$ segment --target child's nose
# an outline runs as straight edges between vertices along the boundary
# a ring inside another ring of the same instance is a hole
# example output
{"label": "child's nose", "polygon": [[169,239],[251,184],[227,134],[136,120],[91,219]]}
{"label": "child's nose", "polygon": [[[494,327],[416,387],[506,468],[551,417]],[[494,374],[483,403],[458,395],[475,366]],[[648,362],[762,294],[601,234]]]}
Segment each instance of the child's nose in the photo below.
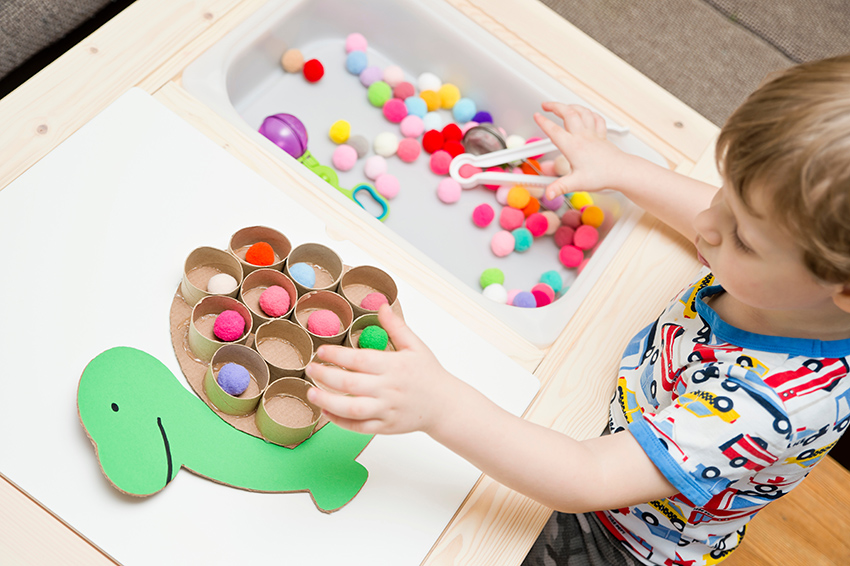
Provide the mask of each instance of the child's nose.
{"label": "child's nose", "polygon": [[699,236],[708,244],[714,246],[718,246],[721,242],[722,238],[719,223],[719,218],[716,210],[717,206],[713,205],[699,213],[694,220],[694,228]]}

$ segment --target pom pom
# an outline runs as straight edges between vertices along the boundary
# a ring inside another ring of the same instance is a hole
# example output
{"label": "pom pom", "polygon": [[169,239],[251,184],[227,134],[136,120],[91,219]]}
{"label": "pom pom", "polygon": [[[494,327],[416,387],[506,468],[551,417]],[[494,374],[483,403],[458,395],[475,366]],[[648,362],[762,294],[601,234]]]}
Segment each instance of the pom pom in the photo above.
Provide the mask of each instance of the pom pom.
{"label": "pom pom", "polygon": [[450,140],[461,141],[463,136],[460,128],[457,124],[451,123],[443,128],[441,132],[442,135],[445,140]]}
{"label": "pom pom", "polygon": [[525,138],[516,134],[512,134],[505,139],[506,146],[510,149],[515,148],[522,147],[526,142]]}
{"label": "pom pom", "polygon": [[498,257],[504,257],[511,253],[514,250],[515,242],[513,235],[507,231],[503,230],[496,233],[491,240],[491,251]]}
{"label": "pom pom", "polygon": [[420,96],[410,96],[404,99],[404,103],[407,109],[408,115],[418,116],[421,120],[427,113],[427,104]]}
{"label": "pom pom", "polygon": [[364,167],[364,175],[369,179],[374,181],[380,176],[387,172],[387,163],[385,158],[379,154],[374,156],[371,156],[365,160]]}
{"label": "pom pom", "polygon": [[484,111],[479,111],[473,116],[472,121],[479,123],[492,123],[493,121],[492,115],[488,112]]}
{"label": "pom pom", "polygon": [[595,246],[599,239],[599,235],[597,229],[590,225],[581,225],[575,231],[573,244],[578,248],[584,250],[589,250]]}
{"label": "pom pom", "polygon": [[414,162],[417,159],[421,152],[421,148],[419,144],[415,139],[409,138],[405,138],[400,141],[396,152],[398,156],[403,162],[410,163]]}
{"label": "pom pom", "polygon": [[262,311],[268,316],[274,318],[283,316],[288,312],[291,305],[291,298],[289,294],[283,287],[276,285],[272,285],[263,291],[259,298],[259,305]]}
{"label": "pom pom", "polygon": [[525,291],[520,291],[514,298],[512,304],[517,307],[524,308],[536,308],[537,302],[533,294],[529,292]]}
{"label": "pom pom", "polygon": [[364,297],[360,304],[360,307],[367,310],[377,311],[382,304],[389,304],[386,296],[379,292],[371,292]]}
{"label": "pom pom", "polygon": [[401,82],[393,87],[393,97],[405,100],[415,94],[415,88],[411,83],[407,82]]}
{"label": "pom pom", "polygon": [[439,95],[435,91],[431,90],[424,90],[419,92],[419,97],[426,103],[426,107],[429,112],[434,112],[440,108],[440,102]]}
{"label": "pom pom", "polygon": [[435,93],[442,87],[442,81],[438,76],[430,72],[425,72],[420,74],[417,80],[418,87],[420,91],[434,91]]}
{"label": "pom pom", "polygon": [[572,205],[575,209],[580,210],[585,207],[593,204],[593,199],[589,193],[580,191],[573,193],[569,198]]}
{"label": "pom pom", "polygon": [[537,289],[533,289],[531,292],[535,300],[535,307],[542,307],[551,304],[552,300],[546,293],[541,290]]}
{"label": "pom pom", "polygon": [[548,298],[548,302],[551,303],[555,297],[555,293],[552,287],[545,283],[538,283],[532,287],[531,292],[534,293],[539,291],[545,294]]}
{"label": "pom pom", "polygon": [[384,69],[383,76],[383,80],[392,87],[394,87],[404,81],[404,71],[397,65],[389,65]]}
{"label": "pom pom", "polygon": [[218,273],[210,278],[207,283],[207,291],[212,294],[226,295],[234,291],[238,286],[237,280],[232,276],[226,273]]}
{"label": "pom pom", "polygon": [[376,154],[385,157],[389,157],[396,153],[399,142],[398,136],[391,132],[382,132],[376,136],[373,143],[373,147]]}
{"label": "pom pom", "polygon": [[358,159],[364,157],[368,153],[369,149],[369,142],[364,136],[360,135],[355,135],[348,138],[347,143],[355,149],[357,153]]}
{"label": "pom pom", "polygon": [[316,282],[316,276],[315,271],[312,266],[304,262],[300,262],[289,266],[289,273],[292,279],[304,287],[313,288]]}
{"label": "pom pom", "polygon": [[[512,187],[506,185],[502,186],[497,186],[496,191],[495,197],[498,203],[504,206],[507,206],[507,199],[509,192]],[[489,187],[489,185],[485,185],[485,187]]]}
{"label": "pom pom", "polygon": [[555,231],[554,236],[554,240],[556,245],[559,249],[567,245],[572,245],[574,237],[575,231],[574,229],[566,225],[562,225]]}
{"label": "pom pom", "polygon": [[333,123],[329,131],[329,136],[332,141],[337,144],[345,143],[349,139],[351,128],[350,123],[344,120],[338,120]]}
{"label": "pom pom", "polygon": [[303,55],[299,49],[287,49],[284,53],[281,59],[281,63],[284,70],[289,73],[297,73],[301,71],[304,65],[305,60]]}
{"label": "pom pom", "polygon": [[352,169],[356,163],[357,159],[357,153],[355,149],[347,144],[344,144],[337,147],[334,151],[332,157],[332,163],[335,168],[340,171],[348,171]]}
{"label": "pom pom", "polygon": [[345,67],[348,72],[354,75],[359,75],[368,67],[368,58],[365,52],[361,51],[351,51],[346,58]]}
{"label": "pom pom", "polygon": [[583,259],[583,252],[578,248],[572,245],[566,245],[561,247],[559,253],[559,259],[564,266],[570,268],[577,267]]}
{"label": "pom pom", "polygon": [[501,209],[499,223],[502,228],[509,231],[514,230],[522,225],[524,218],[522,211],[506,206]]}
{"label": "pom pom", "polygon": [[457,86],[446,82],[445,84],[441,85],[437,91],[440,98],[441,107],[444,109],[451,109],[461,97],[460,91]]}
{"label": "pom pom", "polygon": [[444,122],[442,116],[438,112],[434,111],[435,112],[428,112],[423,118],[423,122],[425,130],[438,130],[442,127]]}
{"label": "pom pom", "polygon": [[478,122],[472,121],[468,121],[470,122],[467,122],[461,126],[461,133],[465,135],[468,130],[475,126],[479,125]]}
{"label": "pom pom", "polygon": [[400,123],[408,114],[407,108],[404,102],[399,99],[391,98],[383,105],[382,111],[385,118],[393,123]]}
{"label": "pom pom", "polygon": [[368,87],[377,81],[381,81],[383,75],[382,68],[375,66],[368,66],[359,74],[359,80],[364,87]]}
{"label": "pom pom", "polygon": [[437,196],[443,203],[450,204],[457,202],[460,198],[462,193],[462,189],[459,183],[450,177],[440,181],[437,191]]}
{"label": "pom pom", "polygon": [[341,333],[341,325],[339,317],[332,311],[325,309],[319,309],[314,311],[308,316],[307,325],[308,331],[319,336],[333,336]]}
{"label": "pom pom", "polygon": [[513,302],[515,298],[521,291],[520,289],[512,289],[507,291],[507,299],[506,304],[511,305],[513,305]]}
{"label": "pom pom", "polygon": [[217,377],[217,382],[226,393],[232,396],[238,396],[245,392],[250,382],[250,373],[246,368],[238,364],[230,362],[225,364],[219,369]]}
{"label": "pom pom", "polygon": [[400,189],[400,184],[398,178],[393,175],[385,173],[379,176],[375,180],[375,187],[379,194],[388,199],[391,199],[396,197]]}
{"label": "pom pom", "polygon": [[368,47],[368,43],[366,39],[362,34],[358,33],[351,33],[346,37],[345,48],[347,53],[354,51],[366,51]]}
{"label": "pom pom", "polygon": [[540,237],[546,232],[549,223],[546,217],[539,213],[535,213],[528,216],[525,222],[526,227],[534,237]]}
{"label": "pom pom", "polygon": [[424,133],[424,122],[420,116],[413,114],[409,114],[403,118],[400,124],[400,131],[404,137],[411,138],[417,138]]}
{"label": "pom pom", "polygon": [[489,299],[500,304],[506,304],[508,301],[508,292],[502,284],[497,283],[493,283],[483,289],[482,294]]}
{"label": "pom pom", "polygon": [[443,146],[443,150],[447,151],[453,158],[465,152],[465,149],[461,142],[454,140],[447,140]]}
{"label": "pom pom", "polygon": [[427,153],[432,154],[442,149],[445,140],[440,132],[436,130],[430,130],[425,132],[422,142],[423,148]]}
{"label": "pom pom", "polygon": [[515,242],[515,246],[514,248],[516,252],[524,252],[528,250],[533,243],[533,237],[530,231],[527,228],[521,227],[516,229],[512,232]]}
{"label": "pom pom", "polygon": [[368,85],[367,97],[371,105],[378,108],[382,108],[391,98],[392,92],[388,84],[381,80],[377,80]]}
{"label": "pom pom", "polygon": [[472,219],[475,225],[482,228],[488,226],[494,218],[495,214],[493,208],[488,204],[482,203],[473,210]]}
{"label": "pom pom", "polygon": [[540,164],[534,158],[529,158],[524,161],[520,166],[522,173],[528,175],[539,175],[540,168]]}
{"label": "pom pom", "polygon": [[477,111],[474,101],[468,98],[460,98],[455,104],[452,109],[452,114],[455,122],[462,123],[472,120]]}
{"label": "pom pom", "polygon": [[543,207],[551,211],[556,211],[561,208],[566,198],[562,195],[557,195],[555,198],[551,199],[546,198],[545,195],[541,199],[541,203]]}
{"label": "pom pom", "polygon": [[577,210],[570,209],[563,214],[561,218],[561,224],[570,227],[574,229],[579,227],[582,223],[581,222],[581,212]]}
{"label": "pom pom", "polygon": [[358,346],[361,348],[372,349],[382,351],[387,348],[389,341],[387,332],[379,326],[375,325],[370,325],[364,328],[358,339]]}
{"label": "pom pom", "polygon": [[597,228],[601,226],[604,220],[604,213],[602,209],[594,205],[589,205],[581,211],[581,223],[587,225]]}
{"label": "pom pom", "polygon": [[502,270],[497,268],[488,268],[483,271],[479,279],[479,283],[482,289],[494,283],[504,284],[505,280],[505,276]]}
{"label": "pom pom", "polygon": [[438,150],[431,155],[430,166],[432,172],[438,175],[445,175],[449,172],[449,168],[452,158],[450,154],[443,150]]}
{"label": "pom pom", "polygon": [[236,310],[225,310],[215,317],[213,332],[216,338],[225,342],[231,342],[240,339],[245,331],[246,321]]}
{"label": "pom pom", "polygon": [[542,274],[540,278],[540,282],[546,284],[552,289],[554,294],[556,294],[560,292],[563,286],[563,280],[561,276],[558,272],[554,270],[550,270]]}
{"label": "pom pom", "polygon": [[268,266],[275,263],[275,254],[271,245],[266,242],[257,242],[250,246],[246,253],[245,260],[252,265],[263,266]]}
{"label": "pom pom", "polygon": [[530,198],[526,206],[522,208],[522,212],[526,218],[538,212],[540,208],[540,203],[535,197],[530,197]]}
{"label": "pom pom", "polygon": [[541,213],[547,220],[548,224],[547,228],[544,235],[553,235],[556,231],[561,225],[560,219],[557,214],[548,210]]}
{"label": "pom pom", "polygon": [[518,185],[511,188],[507,197],[507,202],[508,206],[521,210],[529,203],[531,196],[528,190],[521,186]]}
{"label": "pom pom", "polygon": [[305,62],[303,68],[303,73],[306,80],[312,83],[318,82],[324,76],[324,69],[321,63],[316,59],[312,59]]}

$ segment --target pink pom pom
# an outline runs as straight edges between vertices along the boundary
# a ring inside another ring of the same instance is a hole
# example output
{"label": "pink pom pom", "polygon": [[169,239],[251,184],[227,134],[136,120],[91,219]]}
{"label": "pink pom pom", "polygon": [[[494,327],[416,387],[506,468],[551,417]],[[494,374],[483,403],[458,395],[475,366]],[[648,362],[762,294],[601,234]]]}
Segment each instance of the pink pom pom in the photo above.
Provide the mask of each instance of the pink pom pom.
{"label": "pink pom pom", "polygon": [[450,154],[444,150],[438,150],[431,155],[430,164],[431,171],[438,175],[445,175],[449,172],[449,168],[452,158]]}
{"label": "pink pom pom", "polygon": [[404,80],[404,71],[397,65],[390,65],[384,69],[383,75],[383,79],[389,86],[394,87],[396,86]]}
{"label": "pink pom pom", "polygon": [[561,218],[561,223],[574,229],[579,227],[582,223],[581,222],[581,212],[574,209],[570,209],[563,214]]}
{"label": "pink pom pom", "polygon": [[500,225],[504,230],[511,231],[520,227],[525,219],[522,209],[521,210],[506,206],[501,209],[499,221]]}
{"label": "pink pom pom", "polygon": [[539,162],[539,168],[543,176],[557,176],[555,172],[555,164],[553,160],[545,160]]}
{"label": "pink pom pom", "polygon": [[570,268],[577,267],[584,258],[582,250],[572,245],[564,245],[559,252],[559,259],[564,266]]}
{"label": "pink pom pom", "polygon": [[551,286],[545,283],[538,283],[532,287],[531,291],[534,293],[537,291],[543,292],[549,299],[549,303],[550,302],[554,301],[555,293]]}
{"label": "pink pom pom", "polygon": [[[512,187],[509,185],[503,185],[501,186],[497,186],[495,198],[498,203],[504,206],[507,206],[507,197]],[[483,185],[486,187],[490,187],[490,185]]]}
{"label": "pink pom pom", "polygon": [[[525,143],[528,144],[537,141],[539,141],[543,138],[537,137],[534,137],[527,139]],[[539,155],[531,156],[532,159],[539,160],[542,156],[544,154],[537,154]]]}
{"label": "pink pom pom", "polygon": [[441,181],[438,186],[437,193],[438,198],[444,203],[449,204],[455,203],[461,198],[462,188],[458,182],[451,178],[446,178]]}
{"label": "pink pom pom", "polygon": [[241,338],[244,332],[246,324],[245,320],[236,310],[225,310],[216,317],[213,330],[215,337],[224,342],[231,342]]}
{"label": "pink pom pom", "polygon": [[479,125],[479,123],[474,121],[469,121],[464,124],[461,128],[461,133],[464,134],[470,129],[475,126]]}
{"label": "pink pom pom", "polygon": [[526,219],[525,224],[526,228],[531,232],[532,236],[538,237],[544,234],[548,228],[549,223],[546,217],[539,213],[533,213]]}
{"label": "pink pom pom", "polygon": [[409,138],[417,138],[424,133],[424,123],[421,117],[414,114],[409,114],[403,118],[400,124],[400,130],[403,136]]}
{"label": "pink pom pom", "polygon": [[388,304],[388,299],[384,294],[377,292],[371,292],[364,297],[360,304],[360,307],[367,310],[377,311],[382,304]]}
{"label": "pink pom pom", "polygon": [[339,317],[330,310],[320,309],[311,313],[308,318],[307,325],[308,331],[319,336],[333,336],[341,333],[341,325]]}
{"label": "pink pom pom", "polygon": [[408,114],[407,108],[404,102],[397,98],[391,98],[383,105],[382,110],[386,119],[393,123],[400,123]]}
{"label": "pink pom pom", "polygon": [[352,169],[356,163],[357,159],[357,151],[351,146],[346,144],[342,144],[335,149],[332,156],[332,163],[335,168],[340,171],[348,171]]}
{"label": "pink pom pom", "polygon": [[572,245],[574,237],[575,231],[574,229],[565,225],[561,225],[555,232],[553,237],[556,245],[560,248],[567,245]]}
{"label": "pink pom pom", "polygon": [[415,139],[407,137],[400,141],[396,152],[398,156],[403,162],[410,163],[414,162],[417,159],[421,152],[421,146]]}
{"label": "pink pom pom", "polygon": [[515,244],[515,240],[512,234],[507,231],[503,230],[495,233],[491,241],[491,251],[498,257],[503,257],[508,255],[514,250]]}
{"label": "pink pom pom", "polygon": [[[500,189],[501,185],[495,184],[485,184],[484,187],[491,190],[496,191]],[[499,167],[494,166],[487,169],[488,172],[494,172],[501,173],[505,171]],[[506,203],[500,203],[505,205]],[[511,187],[508,187],[508,191],[509,189]]]}
{"label": "pink pom pom", "polygon": [[472,219],[474,224],[479,227],[487,227],[492,221],[494,219],[495,213],[492,207],[488,204],[482,203],[475,208],[473,212]]}
{"label": "pink pom pom", "polygon": [[346,53],[349,53],[356,50],[365,52],[368,47],[368,43],[366,39],[362,34],[358,33],[352,33],[347,36],[345,45]]}
{"label": "pink pom pom", "polygon": [[463,164],[459,169],[459,173],[462,178],[467,179],[474,175],[482,172],[482,169],[473,165],[469,164]]}
{"label": "pink pom pom", "polygon": [[392,91],[393,97],[403,100],[415,94],[415,87],[411,83],[403,81],[394,86]]}
{"label": "pink pom pom", "polygon": [[378,155],[368,157],[364,164],[364,175],[371,180],[375,180],[380,176],[387,172],[387,163],[385,157]]}
{"label": "pink pom pom", "polygon": [[515,298],[521,291],[521,289],[510,289],[512,290],[508,290],[507,296],[507,300],[506,304],[511,305],[512,305]]}
{"label": "pink pom pom", "polygon": [[534,297],[538,308],[544,306],[551,304],[552,300],[547,294],[540,290],[532,290],[531,292]]}
{"label": "pink pom pom", "polygon": [[380,194],[386,198],[391,199],[398,195],[400,184],[397,178],[390,174],[381,174],[375,181],[375,187],[379,194]]}
{"label": "pink pom pom", "polygon": [[579,249],[588,250],[595,246],[599,239],[599,235],[597,229],[590,225],[581,225],[575,231],[573,244]]}
{"label": "pink pom pom", "polygon": [[259,306],[265,314],[271,317],[280,317],[286,314],[289,310],[291,303],[291,298],[284,288],[276,285],[272,285],[262,292],[259,298]]}

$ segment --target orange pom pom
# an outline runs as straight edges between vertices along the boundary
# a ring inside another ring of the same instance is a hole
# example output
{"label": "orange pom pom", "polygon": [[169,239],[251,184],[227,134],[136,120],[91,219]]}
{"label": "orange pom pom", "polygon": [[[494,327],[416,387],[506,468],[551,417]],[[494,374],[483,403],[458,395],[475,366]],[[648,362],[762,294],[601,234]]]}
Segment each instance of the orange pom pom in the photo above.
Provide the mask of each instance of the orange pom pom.
{"label": "orange pom pom", "polygon": [[524,161],[521,165],[521,169],[524,174],[531,175],[539,175],[538,171],[542,170],[540,164],[537,160],[529,158]]}
{"label": "orange pom pom", "polygon": [[507,200],[508,206],[518,209],[523,209],[529,202],[531,198],[530,193],[524,187],[517,185],[510,189],[508,193]]}
{"label": "orange pom pom", "polygon": [[581,219],[582,224],[589,225],[599,229],[604,220],[604,213],[602,209],[594,205],[588,205],[582,210]]}
{"label": "orange pom pom", "polygon": [[534,197],[530,197],[528,204],[524,207],[522,209],[524,215],[527,219],[531,215],[538,212],[540,208],[540,204],[539,200]]}
{"label": "orange pom pom", "polygon": [[273,248],[266,242],[258,242],[254,244],[247,250],[245,260],[251,264],[261,266],[267,266],[272,265],[275,261],[275,256]]}

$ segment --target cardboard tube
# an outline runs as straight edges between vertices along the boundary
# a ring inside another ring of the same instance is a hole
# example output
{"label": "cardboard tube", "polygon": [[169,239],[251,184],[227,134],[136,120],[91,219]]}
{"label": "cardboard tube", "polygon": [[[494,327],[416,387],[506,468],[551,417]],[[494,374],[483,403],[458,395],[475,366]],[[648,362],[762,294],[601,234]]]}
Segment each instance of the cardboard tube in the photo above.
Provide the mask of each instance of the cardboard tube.
{"label": "cardboard tube", "polygon": [[[333,344],[338,345],[343,343],[347,332],[353,321],[353,313],[351,305],[339,294],[329,291],[314,291],[301,296],[296,304],[293,316],[296,322],[307,331],[316,349],[323,344]],[[320,309],[327,309],[334,313],[341,320],[340,332],[332,336],[320,336],[307,330],[309,315]]]}
{"label": "cardboard tube", "polygon": [[[335,251],[323,245],[315,243],[307,243],[298,246],[292,250],[285,264],[284,273],[292,279],[300,295],[316,290],[336,291],[343,271],[343,264],[341,259]],[[290,267],[297,263],[305,263],[311,266],[316,274],[316,284],[312,287],[307,287],[298,282],[289,271]]]}
{"label": "cardboard tube", "polygon": [[221,273],[227,273],[235,278],[238,286],[227,296],[236,297],[243,278],[243,270],[238,260],[232,255],[225,251],[210,247],[201,247],[192,251],[185,261],[180,291],[184,301],[191,306],[195,306],[202,298],[212,295],[207,290],[207,283],[212,276]]}
{"label": "cardboard tube", "polygon": [[[348,347],[359,348],[359,336],[367,326],[381,326],[378,320],[378,315],[373,313],[365,314],[355,319],[346,335],[344,345]],[[391,341],[388,340],[386,351],[395,351]]]}
{"label": "cardboard tube", "polygon": [[[241,264],[245,275],[262,268],[268,268],[280,271],[285,261],[292,250],[292,246],[288,238],[280,232],[274,229],[262,226],[245,227],[233,234],[230,240],[229,251]],[[257,242],[266,242],[271,246],[275,254],[275,260],[273,264],[268,266],[260,266],[249,263],[244,259],[248,249]]]}
{"label": "cardboard tube", "polygon": [[[234,298],[217,295],[208,295],[200,300],[192,309],[188,335],[188,341],[191,351],[201,360],[208,363],[219,348],[228,343],[245,344],[252,329],[252,317],[246,306]],[[239,313],[245,321],[245,330],[241,338],[232,342],[225,343],[217,339],[213,333],[214,318],[225,310],[233,310]]]}
{"label": "cardboard tube", "polygon": [[292,445],[303,441],[311,436],[321,415],[321,409],[307,400],[307,391],[314,386],[302,379],[291,377],[286,377],[278,380],[269,385],[262,397],[255,416],[257,426],[264,438],[273,443],[284,446]]}
{"label": "cardboard tube", "polygon": [[393,305],[397,300],[398,290],[395,281],[385,272],[377,267],[365,265],[352,268],[343,274],[340,283],[340,294],[351,304],[355,318],[377,311],[362,308],[360,304],[367,295],[374,292],[382,293],[387,299],[389,304]]}
{"label": "cardboard tube", "polygon": [[271,381],[286,377],[301,377],[307,365],[313,356],[314,348],[310,335],[306,330],[290,320],[282,319],[274,319],[263,324],[257,329],[254,343],[254,347],[260,354],[269,366],[270,376]]}
{"label": "cardboard tube", "polygon": [[[232,415],[245,415],[255,411],[263,392],[269,384],[269,368],[258,352],[244,345],[236,344],[227,344],[217,350],[207,368],[204,380],[204,389],[208,397],[215,407],[225,413]],[[252,382],[247,390],[239,396],[233,396],[223,390],[217,380],[217,374],[220,367],[228,363],[236,363],[247,369],[251,376]]]}
{"label": "cardboard tube", "polygon": [[[290,318],[298,298],[297,290],[293,282],[281,271],[263,268],[255,270],[246,276],[239,290],[239,298],[248,308],[251,313],[256,328],[274,318]],[[266,314],[259,305],[259,297],[266,288],[277,285],[283,288],[290,297],[290,310],[280,317],[272,317]]]}

